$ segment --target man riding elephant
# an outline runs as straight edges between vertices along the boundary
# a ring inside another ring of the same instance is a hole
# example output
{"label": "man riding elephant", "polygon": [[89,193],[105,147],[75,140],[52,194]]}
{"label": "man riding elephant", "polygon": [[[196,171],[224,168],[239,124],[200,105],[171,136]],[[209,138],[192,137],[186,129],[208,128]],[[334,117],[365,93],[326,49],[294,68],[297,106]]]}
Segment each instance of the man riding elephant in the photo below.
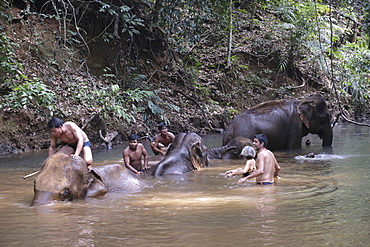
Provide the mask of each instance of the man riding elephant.
{"label": "man riding elephant", "polygon": [[39,173],[34,182],[34,196],[31,205],[34,206],[49,203],[53,201],[69,201],[94,197],[102,197],[109,191],[117,191],[129,193],[133,193],[150,186],[139,177],[131,173],[123,166],[119,164],[113,164],[98,166],[94,166],[90,171],[84,161],[81,157],[75,158],[70,157],[74,150],[70,146],[65,146],[57,153],[48,158],[43,164]]}

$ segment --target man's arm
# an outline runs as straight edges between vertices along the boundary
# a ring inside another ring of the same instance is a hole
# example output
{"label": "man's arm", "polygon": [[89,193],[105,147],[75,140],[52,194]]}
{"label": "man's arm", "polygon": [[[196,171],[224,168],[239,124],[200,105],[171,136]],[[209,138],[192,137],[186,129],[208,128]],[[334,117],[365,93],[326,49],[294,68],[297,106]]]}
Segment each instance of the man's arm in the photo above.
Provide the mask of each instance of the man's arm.
{"label": "man's arm", "polygon": [[258,167],[258,169],[256,170],[251,174],[250,175],[239,180],[237,184],[241,184],[240,183],[245,181],[249,179],[255,178],[259,176],[264,173],[265,157],[267,156],[263,155],[265,154],[259,153],[257,157]]}
{"label": "man's arm", "polygon": [[49,157],[53,155],[55,153],[57,146],[56,144],[57,140],[55,136],[53,135],[52,134],[50,140],[49,153]]}
{"label": "man's arm", "polygon": [[144,146],[142,144],[142,154],[144,157],[144,169],[148,169],[149,168],[148,165],[148,154]]}
{"label": "man's arm", "polygon": [[275,170],[274,177],[278,177],[279,175],[280,169],[281,169],[274,155],[274,162]]}
{"label": "man's arm", "polygon": [[230,177],[235,175],[239,175],[244,174],[247,172],[253,171],[255,161],[253,160],[248,160],[245,165],[244,168],[240,168],[232,170],[227,171],[225,174],[226,175]]}
{"label": "man's arm", "polygon": [[169,132],[168,133],[168,134],[171,140],[171,143],[173,143],[175,138],[175,135],[173,133]]}
{"label": "man's arm", "polygon": [[157,135],[153,144],[152,145],[153,152],[154,151],[158,153],[162,153],[160,154],[165,155],[165,151],[162,150],[158,148],[159,144],[159,135]]}

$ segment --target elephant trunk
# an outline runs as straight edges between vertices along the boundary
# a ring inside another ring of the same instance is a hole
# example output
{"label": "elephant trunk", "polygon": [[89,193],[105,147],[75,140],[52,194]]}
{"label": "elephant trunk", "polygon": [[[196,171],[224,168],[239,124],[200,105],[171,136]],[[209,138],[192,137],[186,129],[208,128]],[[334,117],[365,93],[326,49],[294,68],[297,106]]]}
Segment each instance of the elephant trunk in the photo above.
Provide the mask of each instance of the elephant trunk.
{"label": "elephant trunk", "polygon": [[33,199],[31,205],[31,206],[35,206],[49,203],[55,200],[57,200],[59,199],[59,195],[60,194],[51,192],[45,191],[35,190]]}
{"label": "elephant trunk", "polygon": [[323,140],[322,142],[322,146],[331,146],[332,144],[333,139],[333,135],[332,128],[329,126],[330,129],[328,131],[324,132],[324,134],[322,136]]}

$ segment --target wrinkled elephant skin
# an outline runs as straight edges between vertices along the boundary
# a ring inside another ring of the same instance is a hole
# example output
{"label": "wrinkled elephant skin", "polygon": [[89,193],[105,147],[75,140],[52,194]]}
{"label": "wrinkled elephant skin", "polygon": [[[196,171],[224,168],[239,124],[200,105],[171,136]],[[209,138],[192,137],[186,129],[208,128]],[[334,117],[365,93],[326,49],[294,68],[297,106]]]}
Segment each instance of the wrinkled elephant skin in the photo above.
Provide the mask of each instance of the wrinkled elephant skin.
{"label": "wrinkled elephant skin", "polygon": [[[34,197],[31,205],[38,205],[48,203],[52,201],[63,201],[67,200],[69,201],[77,199],[82,199],[86,197],[90,184],[94,182],[94,179],[89,172],[86,163],[81,159],[72,159],[69,155],[62,153],[57,153],[47,159],[42,166],[40,174],[36,178],[34,182]],[[106,189],[102,185],[100,190],[98,185],[96,188],[96,194],[106,194]]]}
{"label": "wrinkled elephant skin", "polygon": [[244,157],[240,155],[240,154],[245,146],[253,146],[252,141],[248,138],[247,138],[239,136],[233,138],[225,145],[221,147],[211,148],[208,149],[208,158],[211,159],[244,159]]}
{"label": "wrinkled elephant skin", "polygon": [[180,133],[175,136],[175,140],[168,149],[165,158],[157,164],[152,166],[147,170],[143,173],[155,176],[172,175],[184,174],[185,173],[203,168],[209,166],[207,155],[207,147],[203,144],[202,139],[200,136],[194,133]]}
{"label": "wrinkled elephant skin", "polygon": [[223,141],[223,145],[229,143],[232,138],[239,136],[245,137],[253,140],[255,134],[265,134],[268,138],[268,143],[267,147],[271,150],[288,149],[297,149],[301,148],[302,137],[309,133],[316,134],[323,139],[322,146],[332,146],[333,134],[331,126],[329,113],[325,101],[321,96],[314,95],[301,100],[289,99],[274,100],[259,104],[242,113],[235,117],[229,125],[224,135]]}

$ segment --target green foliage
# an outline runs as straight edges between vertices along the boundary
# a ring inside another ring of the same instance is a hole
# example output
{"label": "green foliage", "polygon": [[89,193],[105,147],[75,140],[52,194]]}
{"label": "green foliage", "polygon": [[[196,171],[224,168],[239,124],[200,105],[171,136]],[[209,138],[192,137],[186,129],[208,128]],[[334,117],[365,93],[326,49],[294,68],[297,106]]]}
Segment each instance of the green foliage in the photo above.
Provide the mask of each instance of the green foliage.
{"label": "green foliage", "polygon": [[42,81],[36,78],[32,79],[28,79],[23,73],[23,66],[18,59],[15,53],[15,48],[19,47],[18,44],[13,43],[9,37],[3,32],[0,35],[0,78],[1,82],[0,87],[3,93],[0,108],[17,110],[16,109],[34,108],[35,110],[46,109],[52,112],[54,109],[53,102],[55,98],[54,92],[47,87]]}
{"label": "green foliage", "polygon": [[206,31],[210,29],[211,23],[213,27],[218,26],[223,27],[227,26],[229,0],[181,0],[177,1],[167,0],[162,0],[159,12],[161,17],[159,23],[171,38],[175,47],[178,52],[182,53],[186,52],[188,46],[192,46],[198,42]]}
{"label": "green foliage", "polygon": [[356,107],[358,111],[362,111],[369,107],[368,106],[370,102],[370,76],[369,78],[370,70],[370,52],[364,44],[366,42],[361,42],[356,44],[352,43],[347,44],[342,48],[335,53],[335,55],[338,59],[339,63],[336,66],[338,72],[335,73],[337,80],[341,82],[340,85],[341,92],[346,94],[351,95],[352,102]]}
{"label": "green foliage", "polygon": [[11,85],[10,87],[11,91],[10,93],[4,96],[4,102],[0,107],[5,107],[13,109],[30,108],[45,108],[51,112],[55,110],[54,104],[53,104],[56,97],[55,93],[51,91],[48,87],[39,80],[35,79],[33,80],[28,80],[23,83]]}
{"label": "green foliage", "polygon": [[6,89],[12,85],[13,79],[18,80],[22,78],[27,78],[22,74],[23,68],[22,64],[18,60],[17,55],[15,54],[13,46],[16,47],[19,45],[13,43],[9,37],[3,32],[0,35],[0,72],[0,80],[4,82],[0,84],[0,88]]}

